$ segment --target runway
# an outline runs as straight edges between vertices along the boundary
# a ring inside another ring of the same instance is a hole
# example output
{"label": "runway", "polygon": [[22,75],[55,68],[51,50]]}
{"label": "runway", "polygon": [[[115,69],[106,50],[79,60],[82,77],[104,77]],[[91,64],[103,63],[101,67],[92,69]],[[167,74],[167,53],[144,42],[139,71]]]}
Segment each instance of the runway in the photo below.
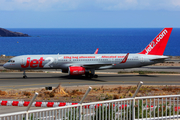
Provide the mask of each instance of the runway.
{"label": "runway", "polygon": [[32,88],[36,88],[50,86],[55,87],[59,84],[61,84],[63,86],[68,86],[91,85],[103,85],[107,84],[131,85],[138,85],[136,84],[140,81],[144,81],[144,85],[180,85],[180,75],[136,75],[130,74],[132,75],[126,74],[98,74],[99,76],[98,78],[88,79],[83,76],[79,76],[69,77],[68,74],[56,73],[27,73],[28,78],[24,79],[23,77],[22,79],[22,73],[0,73],[0,90],[15,89]]}

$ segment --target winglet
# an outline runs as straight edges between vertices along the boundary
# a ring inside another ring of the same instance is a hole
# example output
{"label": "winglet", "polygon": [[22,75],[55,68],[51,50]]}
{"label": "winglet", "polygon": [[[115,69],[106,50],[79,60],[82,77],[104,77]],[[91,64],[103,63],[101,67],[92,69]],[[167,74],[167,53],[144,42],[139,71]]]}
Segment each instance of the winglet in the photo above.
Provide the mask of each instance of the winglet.
{"label": "winglet", "polygon": [[129,53],[127,53],[123,60],[122,59],[121,63],[126,63],[127,59],[128,59]]}
{"label": "winglet", "polygon": [[94,53],[94,54],[98,54],[98,52],[99,48],[97,48],[95,52]]}
{"label": "winglet", "polygon": [[163,55],[165,49],[169,38],[172,30],[174,28],[164,28],[151,42],[143,51],[138,54],[154,55]]}

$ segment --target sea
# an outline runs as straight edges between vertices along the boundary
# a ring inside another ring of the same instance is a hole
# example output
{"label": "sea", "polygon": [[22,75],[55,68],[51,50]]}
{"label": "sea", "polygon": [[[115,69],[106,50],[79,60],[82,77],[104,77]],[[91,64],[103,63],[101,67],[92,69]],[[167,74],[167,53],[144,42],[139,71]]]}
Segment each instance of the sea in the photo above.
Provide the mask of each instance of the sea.
{"label": "sea", "polygon": [[[42,54],[93,54],[98,47],[99,49],[98,54],[127,53],[137,53],[142,51],[160,32],[164,28],[6,28],[11,31],[20,32],[30,35],[32,37],[0,37],[0,55],[4,54],[7,56],[29,55]],[[164,55],[176,56],[180,56],[180,28],[173,28],[172,32],[165,50]]]}

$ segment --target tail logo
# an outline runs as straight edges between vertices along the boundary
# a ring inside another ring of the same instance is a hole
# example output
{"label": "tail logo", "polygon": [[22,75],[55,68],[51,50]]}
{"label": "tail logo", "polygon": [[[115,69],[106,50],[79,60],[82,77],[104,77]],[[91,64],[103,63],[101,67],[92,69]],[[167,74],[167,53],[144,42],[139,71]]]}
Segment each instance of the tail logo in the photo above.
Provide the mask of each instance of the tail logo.
{"label": "tail logo", "polygon": [[163,38],[166,34],[167,33],[169,32],[165,29],[156,39],[156,45],[159,41],[160,43],[161,38],[162,40]]}
{"label": "tail logo", "polygon": [[151,53],[151,51],[161,40],[161,39],[165,38],[164,37],[168,32],[165,28],[164,31],[160,34],[159,35],[155,40],[151,42],[147,48],[145,49],[146,53],[144,54],[148,54],[150,51]]}

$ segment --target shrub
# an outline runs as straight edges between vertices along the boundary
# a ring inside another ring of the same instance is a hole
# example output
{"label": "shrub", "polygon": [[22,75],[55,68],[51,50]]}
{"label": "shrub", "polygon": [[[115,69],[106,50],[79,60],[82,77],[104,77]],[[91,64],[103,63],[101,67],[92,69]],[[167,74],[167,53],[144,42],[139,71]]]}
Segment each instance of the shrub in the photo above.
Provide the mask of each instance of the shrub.
{"label": "shrub", "polygon": [[50,97],[54,97],[55,95],[54,91],[53,93],[52,91],[49,95]]}
{"label": "shrub", "polygon": [[113,95],[106,94],[104,100],[113,99]]}
{"label": "shrub", "polygon": [[146,73],[143,71],[139,71],[140,76],[141,75],[144,75]]}
{"label": "shrub", "polygon": [[0,90],[0,95],[7,95],[7,92],[3,91]]}
{"label": "shrub", "polygon": [[24,94],[26,96],[31,96],[31,92],[29,92],[25,91]]}
{"label": "shrub", "polygon": [[133,95],[129,90],[129,97],[132,97]]}
{"label": "shrub", "polygon": [[44,92],[45,95],[49,95],[51,93],[47,91]]}
{"label": "shrub", "polygon": [[38,96],[38,97],[42,97],[43,95],[41,92]]}
{"label": "shrub", "polygon": [[114,99],[119,99],[119,96],[118,95],[114,95],[113,98]]}
{"label": "shrub", "polygon": [[[112,104],[110,104],[110,109],[109,106],[100,106],[102,105],[96,106],[95,110],[94,108],[95,113],[99,113],[98,114],[94,114],[96,115],[91,118],[97,120],[98,120],[103,118],[103,116],[105,120],[106,119],[110,118],[110,120],[114,120],[115,118],[115,113],[116,113],[118,109],[116,109],[118,108],[114,109]],[[106,112],[110,114],[108,114],[106,116]]]}

